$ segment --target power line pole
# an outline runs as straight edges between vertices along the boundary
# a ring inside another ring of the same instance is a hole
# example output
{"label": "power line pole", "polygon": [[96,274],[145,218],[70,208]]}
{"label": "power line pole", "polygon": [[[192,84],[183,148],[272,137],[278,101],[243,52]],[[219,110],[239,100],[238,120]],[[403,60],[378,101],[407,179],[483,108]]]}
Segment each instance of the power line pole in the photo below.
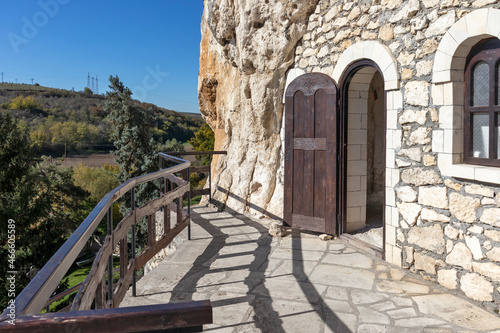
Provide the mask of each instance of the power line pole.
{"label": "power line pole", "polygon": [[92,85],[91,89],[93,93],[95,91],[94,88],[94,84],[95,80],[94,79],[96,78],[92,77]]}
{"label": "power line pole", "polygon": [[31,83],[33,86],[33,80],[35,79],[31,78]]}
{"label": "power line pole", "polygon": [[96,92],[94,93],[99,94],[98,81],[98,77],[96,74]]}
{"label": "power line pole", "polygon": [[87,88],[91,89],[90,88],[90,73],[88,73],[87,86]]}

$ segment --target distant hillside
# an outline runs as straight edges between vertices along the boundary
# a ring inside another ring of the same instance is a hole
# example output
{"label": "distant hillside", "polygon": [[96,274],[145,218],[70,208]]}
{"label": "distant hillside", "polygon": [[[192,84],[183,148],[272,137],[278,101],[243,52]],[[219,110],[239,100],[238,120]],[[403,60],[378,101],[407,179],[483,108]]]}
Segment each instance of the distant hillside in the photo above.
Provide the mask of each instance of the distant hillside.
{"label": "distant hillside", "polygon": [[[0,110],[11,112],[17,118],[21,121],[21,125],[28,128],[35,149],[41,153],[45,152],[60,151],[62,146],[76,150],[84,148],[89,150],[110,149],[111,145],[109,138],[112,129],[103,108],[106,99],[106,95],[95,95],[88,89],[84,92],[78,92],[33,85],[5,83],[0,83]],[[156,121],[155,131],[151,135],[162,144],[173,139],[184,142],[193,137],[194,133],[204,122],[200,114],[182,113],[159,107],[153,104],[136,101],[139,106],[154,113]]]}

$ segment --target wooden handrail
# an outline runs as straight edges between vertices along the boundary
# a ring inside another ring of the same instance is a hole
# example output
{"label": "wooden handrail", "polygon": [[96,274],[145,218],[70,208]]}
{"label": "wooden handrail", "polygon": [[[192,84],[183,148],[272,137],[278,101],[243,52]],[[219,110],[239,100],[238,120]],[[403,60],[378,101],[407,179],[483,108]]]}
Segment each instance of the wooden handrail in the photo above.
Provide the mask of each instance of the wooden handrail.
{"label": "wooden handrail", "polygon": [[227,151],[191,151],[189,152],[174,152],[160,153],[160,155],[162,154],[167,155],[167,154],[172,156],[195,155],[227,155]]}
{"label": "wooden handrail", "polygon": [[[16,312],[18,315],[23,314],[38,313],[43,309],[47,301],[77,257],[85,245],[112,204],[137,185],[170,175],[188,168],[191,164],[190,162],[182,159],[173,157],[166,155],[163,158],[183,163],[156,172],[130,179],[120,185],[114,189],[107,193],[75,231],[44,266],[22,292],[16,297]],[[5,310],[0,317],[0,320],[4,320],[8,317]]]}
{"label": "wooden handrail", "polygon": [[119,332],[141,332],[162,331],[170,329],[200,327],[205,324],[209,324],[213,322],[212,306],[210,301],[194,301],[186,303],[178,303],[106,309],[64,312],[32,315],[23,315],[16,318],[15,326],[5,321],[0,323],[0,331],[5,332],[19,333],[24,332],[42,333],[65,332],[100,332],[104,333]]}
{"label": "wooden handrail", "polygon": [[[46,306],[76,290],[77,285],[49,299],[51,295],[75,260],[105,215],[110,214],[113,203],[138,185],[158,179],[163,179],[165,183],[165,192],[158,198],[150,201],[143,206],[137,208],[133,207],[129,214],[122,219],[114,231],[109,234],[94,261],[90,272],[82,283],[71,307],[72,311],[89,309],[93,303],[97,309],[118,306],[125,294],[132,281],[134,296],[135,290],[135,272],[144,265],[160,250],[170,243],[190,222],[189,205],[187,215],[182,209],[182,199],[189,190],[189,182],[173,175],[182,171],[188,177],[190,162],[164,153],[159,153],[160,160],[168,160],[178,164],[168,168],[162,169],[160,161],[160,171],[137,177],[128,180],[106,194],[75,231],[44,266],[28,285],[18,296],[15,301],[16,307],[16,318],[22,315],[39,313]],[[166,212],[173,208],[177,213],[177,222],[174,228],[170,228],[170,219],[165,222],[165,233],[160,239],[155,240],[155,223],[149,223],[148,232],[153,237],[150,241],[147,248],[135,259],[135,253],[129,261],[127,253],[127,233],[143,217],[151,218],[162,206]],[[120,278],[114,290],[109,266],[111,262],[110,256],[118,244],[120,248]],[[0,323],[9,319],[7,308],[0,316]],[[196,155],[211,154],[226,154],[226,152],[196,152]],[[106,270],[108,265],[108,282],[105,278]],[[167,180],[171,185],[167,187]],[[108,301],[105,300],[108,293]],[[172,203],[176,200],[177,204]]]}

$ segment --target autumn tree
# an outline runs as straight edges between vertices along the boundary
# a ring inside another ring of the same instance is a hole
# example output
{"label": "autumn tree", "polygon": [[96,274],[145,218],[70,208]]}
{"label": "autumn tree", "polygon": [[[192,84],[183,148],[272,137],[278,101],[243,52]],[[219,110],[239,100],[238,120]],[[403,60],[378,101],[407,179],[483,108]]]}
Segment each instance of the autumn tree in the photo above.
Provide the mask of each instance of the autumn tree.
{"label": "autumn tree", "polygon": [[[194,137],[188,141],[193,147],[195,151],[214,151],[214,146],[215,136],[213,131],[207,123],[204,123],[199,130],[194,133]],[[203,162],[203,164],[208,165],[209,163],[209,157],[205,155],[196,155],[197,159]]]}

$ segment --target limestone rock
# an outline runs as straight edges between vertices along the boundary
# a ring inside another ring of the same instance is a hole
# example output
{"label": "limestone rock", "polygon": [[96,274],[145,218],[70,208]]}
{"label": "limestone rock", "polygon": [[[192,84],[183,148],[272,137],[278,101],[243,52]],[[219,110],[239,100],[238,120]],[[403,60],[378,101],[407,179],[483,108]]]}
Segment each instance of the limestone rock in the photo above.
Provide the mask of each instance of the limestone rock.
{"label": "limestone rock", "polygon": [[473,267],[473,271],[487,277],[491,278],[493,281],[500,282],[500,266],[496,264],[491,262],[485,263],[474,262],[472,263]]}
{"label": "limestone rock", "polygon": [[493,248],[489,251],[486,254],[489,259],[493,261],[500,262],[500,248],[496,247],[497,248]]}
{"label": "limestone rock", "polygon": [[279,217],[283,217],[283,173],[280,136],[284,108],[281,102],[285,84],[286,72],[293,62],[296,44],[306,32],[310,16],[315,10],[318,0],[304,1],[283,0],[278,7],[274,2],[205,0],[201,26],[202,34],[200,49],[200,66],[198,80],[198,94],[201,113],[215,133],[215,150],[227,150],[227,155],[215,156],[213,162],[213,187],[223,189],[214,193],[214,199],[237,211],[258,214],[251,206]]}
{"label": "limestone rock", "polygon": [[412,69],[406,68],[402,68],[402,71],[401,76],[402,80],[407,80],[411,79],[414,75],[414,71]]}
{"label": "limestone rock", "polygon": [[415,262],[415,268],[418,270],[422,270],[429,274],[434,275],[436,274],[436,261],[435,259],[431,257],[417,252],[414,256]]}
{"label": "limestone rock", "polygon": [[325,234],[320,234],[318,237],[320,240],[325,241],[331,240],[335,238],[331,235]]}
{"label": "limestone rock", "polygon": [[413,264],[414,260],[414,249],[415,248],[406,246],[405,248],[404,246],[405,256],[405,262],[410,265]]}
{"label": "limestone rock", "polygon": [[403,66],[407,66],[411,64],[415,57],[415,55],[414,53],[404,52],[400,54],[397,59],[399,63]]}
{"label": "limestone rock", "polygon": [[450,211],[458,220],[469,223],[472,223],[476,221],[476,208],[478,208],[480,204],[479,199],[453,192],[449,196],[449,201]]}
{"label": "limestone rock", "polygon": [[268,232],[271,236],[276,237],[281,237],[285,235],[286,233],[286,228],[281,224],[277,222],[273,223],[269,226],[269,228]]}
{"label": "limestone rock", "polygon": [[473,257],[471,252],[464,243],[457,243],[454,247],[452,251],[448,254],[445,260],[448,264],[452,265],[456,265],[464,268],[470,271],[472,268],[472,257]]}
{"label": "limestone rock", "polygon": [[425,166],[433,166],[437,165],[437,161],[435,156],[429,154],[425,154],[423,157],[423,162]]}
{"label": "limestone rock", "polygon": [[493,291],[493,287],[491,283],[487,281],[484,277],[474,273],[468,273],[463,275],[460,281],[462,291],[469,297],[475,300],[480,301],[493,301],[492,295]]}
{"label": "limestone rock", "polygon": [[425,76],[430,74],[432,70],[433,63],[434,62],[430,60],[426,60],[424,61],[420,61],[416,64],[416,68],[417,76]]}
{"label": "limestone rock", "polygon": [[449,238],[455,240],[457,240],[459,235],[459,230],[449,225],[448,224],[445,228],[445,235]]}
{"label": "limestone rock", "polygon": [[493,198],[494,196],[494,191],[490,189],[480,185],[474,184],[466,186],[465,187],[465,192],[471,194],[486,196],[486,197]]}
{"label": "limestone rock", "polygon": [[444,31],[447,31],[448,28],[452,26],[455,21],[456,15],[455,17],[455,13],[454,9],[449,11],[444,15],[439,17],[436,21],[433,22],[425,32],[425,36],[428,38],[435,35],[443,34]]}
{"label": "limestone rock", "polygon": [[399,123],[402,124],[407,124],[416,122],[417,123],[423,126],[426,121],[426,119],[427,111],[423,111],[411,110],[411,109],[403,112],[399,119]]}
{"label": "limestone rock", "polygon": [[401,6],[402,2],[402,0],[382,0],[381,3],[382,6],[389,9],[393,9],[398,7]]}
{"label": "limestone rock", "polygon": [[495,3],[498,1],[496,0],[477,0],[473,2],[472,5],[475,8],[480,8],[485,6],[489,4]]}
{"label": "limestone rock", "polygon": [[397,155],[406,157],[417,162],[421,162],[422,150],[420,147],[413,147],[415,148],[402,149],[397,152]]}
{"label": "limestone rock", "polygon": [[440,270],[437,272],[438,278],[438,282],[443,286],[449,289],[456,289],[457,287],[457,271],[454,269],[449,269],[447,270]]}
{"label": "limestone rock", "polygon": [[423,4],[424,4],[425,8],[431,8],[435,7],[439,4],[439,0],[422,0]]}
{"label": "limestone rock", "polygon": [[381,40],[388,41],[392,40],[394,37],[393,28],[391,24],[389,24],[380,28],[379,35],[379,37]]}
{"label": "limestone rock", "polygon": [[484,228],[480,226],[477,225],[473,225],[467,229],[467,232],[470,233],[480,234],[484,233]]}
{"label": "limestone rock", "polygon": [[409,81],[405,86],[405,102],[411,105],[420,106],[428,106],[429,102],[429,83],[425,81]]}
{"label": "limestone rock", "polygon": [[497,227],[500,227],[500,208],[485,208],[481,216],[480,221],[487,224]]}
{"label": "limestone rock", "polygon": [[439,45],[438,41],[436,39],[432,38],[430,39],[428,39],[423,43],[422,48],[422,54],[425,55],[433,53],[436,51]]}
{"label": "limestone rock", "polygon": [[445,187],[438,187],[432,186],[434,187],[421,187],[419,190],[419,196],[418,200],[419,204],[444,209],[448,209],[448,205],[447,188]]}
{"label": "limestone rock", "polygon": [[427,250],[434,252],[438,254],[443,254],[445,249],[444,235],[443,230],[439,224],[437,224],[427,227],[414,227],[409,230],[408,235],[408,243],[417,245]]}
{"label": "limestone rock", "polygon": [[351,11],[347,17],[349,21],[352,21],[358,18],[361,14],[361,9],[357,6],[355,6]]}
{"label": "limestone rock", "polygon": [[486,257],[485,256],[482,252],[480,243],[477,237],[473,236],[465,236],[465,241],[467,246],[470,250],[472,252],[474,260],[481,260]]}
{"label": "limestone rock", "polygon": [[484,197],[481,201],[481,205],[483,206],[492,205],[496,205],[496,200],[492,198]]}
{"label": "limestone rock", "polygon": [[434,169],[414,168],[410,169],[404,169],[401,175],[402,181],[408,184],[412,184],[416,186],[431,185],[436,185],[442,183],[442,181],[440,177]]}
{"label": "limestone rock", "polygon": [[415,190],[410,186],[401,186],[395,189],[395,191],[397,196],[401,201],[406,202],[415,202],[417,199],[417,194]]}
{"label": "limestone rock", "polygon": [[485,236],[490,239],[497,242],[500,242],[500,231],[494,230],[489,230],[489,229],[484,231]]}
{"label": "limestone rock", "polygon": [[450,222],[450,217],[447,216],[436,212],[433,209],[423,208],[420,216],[423,221],[434,222],[439,222],[446,223]]}
{"label": "limestone rock", "polygon": [[405,4],[402,9],[400,9],[397,13],[393,14],[389,20],[389,22],[394,23],[400,21],[404,19],[408,19],[412,17],[417,13],[420,8],[420,5],[419,0],[408,0],[410,1],[405,1]]}
{"label": "limestone rock", "polygon": [[446,179],[445,181],[445,185],[450,188],[454,189],[456,191],[460,191],[462,187],[462,185],[457,183],[455,183],[450,179]]}
{"label": "limestone rock", "polygon": [[399,212],[402,216],[405,221],[411,226],[415,224],[419,215],[421,210],[421,206],[415,203],[408,203],[404,202],[402,203],[397,203],[397,205]]}

